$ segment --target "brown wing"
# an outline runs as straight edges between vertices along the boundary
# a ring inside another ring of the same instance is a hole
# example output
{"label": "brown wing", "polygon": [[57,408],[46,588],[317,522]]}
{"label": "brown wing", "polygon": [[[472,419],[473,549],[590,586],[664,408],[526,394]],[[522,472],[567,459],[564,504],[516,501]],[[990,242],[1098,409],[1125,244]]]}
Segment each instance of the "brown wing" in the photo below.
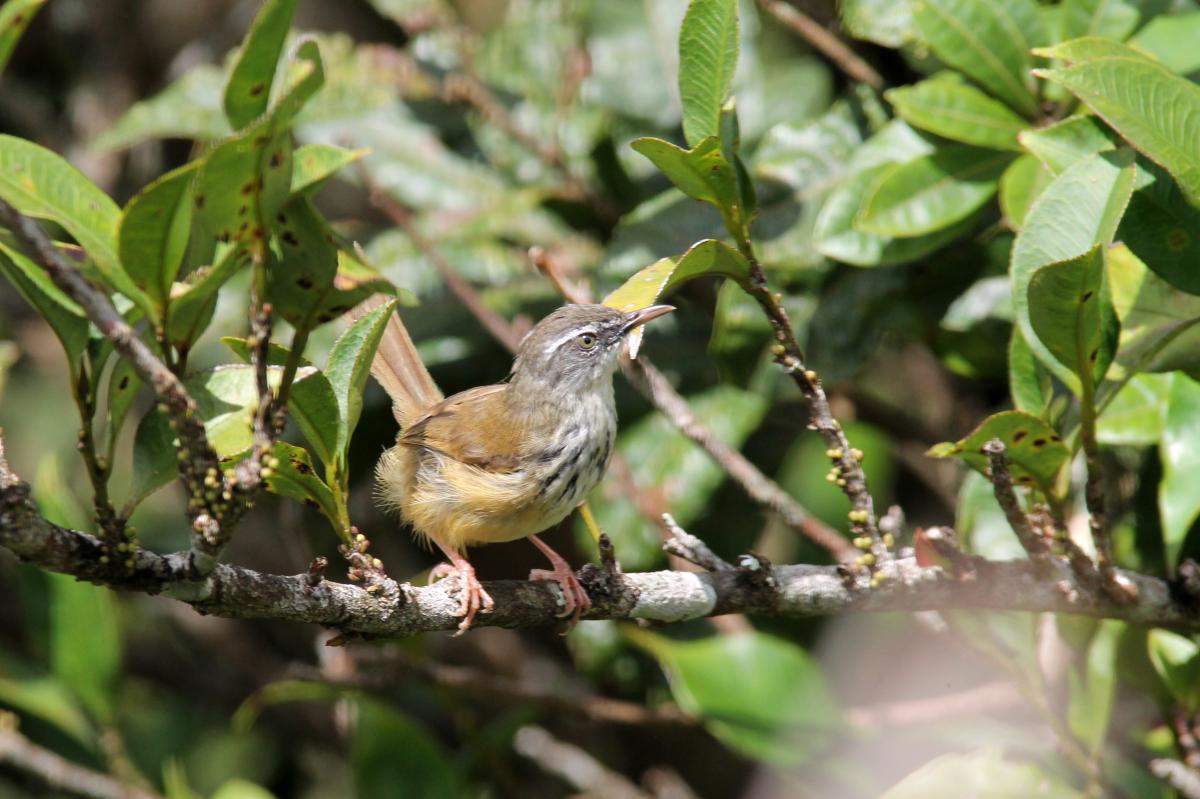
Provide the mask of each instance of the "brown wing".
{"label": "brown wing", "polygon": [[504,384],[473,388],[454,395],[436,404],[426,413],[414,420],[399,436],[398,443],[435,451],[460,462],[492,472],[513,472],[519,467],[523,431],[509,422],[509,415],[504,407]]}

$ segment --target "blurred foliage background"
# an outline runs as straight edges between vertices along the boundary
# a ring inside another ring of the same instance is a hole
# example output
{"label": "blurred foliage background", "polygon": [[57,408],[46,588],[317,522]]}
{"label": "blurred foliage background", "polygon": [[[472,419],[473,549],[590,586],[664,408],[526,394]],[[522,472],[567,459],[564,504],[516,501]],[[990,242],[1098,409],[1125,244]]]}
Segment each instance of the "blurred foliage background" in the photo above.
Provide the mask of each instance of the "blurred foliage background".
{"label": "blurred foliage background", "polygon": [[[1016,615],[897,615],[805,621],[729,617],[656,629],[588,621],[566,634],[488,629],[343,649],[326,647],[327,633],[299,625],[209,619],[169,600],[115,593],[23,566],[0,552],[0,718],[17,720],[25,737],[74,761],[173,797],[544,796],[635,791],[658,796],[877,796],[917,769],[887,796],[960,796],[968,783],[1002,796],[1168,795],[1141,764],[1173,746],[1158,707],[1164,691],[1147,659],[1144,630]],[[987,413],[1009,405],[1009,251],[1029,205],[1062,163],[1108,142],[1098,127],[1040,140],[1036,132],[1072,110],[1067,93],[1047,84],[1030,95],[969,96],[999,127],[983,134],[923,124],[917,87],[882,94],[956,66],[991,91],[972,69],[935,54],[915,2],[802,0],[797,7],[851,44],[880,82],[853,80],[789,26],[786,3],[741,3],[736,95],[743,157],[759,191],[755,246],[865,466],[877,507],[902,504],[910,526],[955,523],[976,552],[998,558],[1021,553],[983,479],[923,454],[934,443],[962,439]],[[491,309],[525,327],[562,301],[530,261],[529,247],[541,247],[567,277],[603,295],[642,267],[724,232],[718,211],[687,198],[628,145],[642,135],[681,141],[677,42],[687,0],[300,0],[293,29],[315,37],[325,62],[326,84],[296,119],[296,141],[365,150],[317,195],[317,208],[393,282],[420,301],[405,319],[445,393],[503,379],[511,358],[448,289],[435,258],[471,283]],[[220,104],[230,57],[260,7],[254,0],[51,0],[36,14],[0,81],[0,129],[60,152],[119,202],[230,132]],[[829,461],[807,424],[803,398],[770,361],[769,328],[754,302],[731,282],[693,281],[671,299],[682,311],[656,325],[644,346],[704,421],[828,524],[844,529],[847,502],[826,479]],[[753,548],[775,562],[828,562],[828,556],[758,507],[706,456],[618,380],[621,461],[591,499],[625,570],[664,568],[658,515],[665,510],[727,558]],[[90,512],[65,364],[48,327],[7,284],[0,284],[0,417],[13,463],[52,520],[86,529]],[[1191,0],[1028,3],[1044,22],[1044,45],[1088,32],[1136,41],[1181,75],[1200,69],[1192,44],[1200,16]],[[372,383],[351,452],[351,516],[395,578],[421,580],[435,560],[371,504],[370,473],[395,428],[384,396]],[[1128,565],[1162,565],[1162,553],[1137,543],[1160,523],[1154,488],[1163,473],[1136,401],[1118,404],[1105,432],[1124,479],[1117,551]],[[226,558],[267,572],[298,573],[320,554],[340,569],[335,538],[312,510],[266,496],[240,528]],[[885,169],[932,162],[959,190],[914,223],[876,196]],[[163,552],[188,546],[181,491],[175,484],[142,503],[132,521],[144,545]],[[534,548],[517,543],[472,552],[483,579],[521,578],[541,562]],[[212,330],[244,335],[248,274],[224,287]],[[0,797],[58,795],[19,769],[0,764]],[[589,535],[569,520],[548,539],[581,560],[597,557]],[[211,333],[190,354],[194,369],[233,360]],[[613,782],[582,784],[586,771],[564,743],[605,765]],[[308,357],[322,363],[338,331],[328,324],[310,337]],[[1174,556],[1193,553],[1192,513],[1174,537]],[[368,190],[384,191],[403,210],[406,232]],[[1168,403],[1171,386],[1145,381],[1146,403]],[[947,72],[920,85],[954,91],[965,79]],[[115,467],[114,492],[128,490],[130,468]],[[116,446],[126,459],[135,435],[131,425]],[[883,210],[859,216],[869,189]]]}

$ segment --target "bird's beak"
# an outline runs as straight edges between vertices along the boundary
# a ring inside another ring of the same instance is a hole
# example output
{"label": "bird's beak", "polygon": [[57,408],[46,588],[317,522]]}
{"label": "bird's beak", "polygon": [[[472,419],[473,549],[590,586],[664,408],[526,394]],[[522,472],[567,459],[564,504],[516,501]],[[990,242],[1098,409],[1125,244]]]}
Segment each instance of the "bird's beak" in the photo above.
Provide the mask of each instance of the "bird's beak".
{"label": "bird's beak", "polygon": [[645,323],[675,310],[675,307],[670,305],[653,305],[630,313],[621,331],[624,334]]}

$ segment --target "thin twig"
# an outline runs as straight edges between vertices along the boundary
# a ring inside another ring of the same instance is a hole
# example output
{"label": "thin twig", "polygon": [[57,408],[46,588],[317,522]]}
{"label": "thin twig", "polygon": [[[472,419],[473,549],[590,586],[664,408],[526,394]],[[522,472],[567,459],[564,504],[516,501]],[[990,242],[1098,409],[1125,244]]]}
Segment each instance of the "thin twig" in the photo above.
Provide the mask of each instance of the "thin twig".
{"label": "thin twig", "polygon": [[781,23],[801,36],[852,79],[866,84],[877,90],[883,89],[884,83],[883,77],[836,35],[784,0],[759,0],[759,5]]}
{"label": "thin twig", "polygon": [[622,775],[605,766],[580,747],[560,741],[543,728],[532,725],[527,725],[517,730],[514,740],[514,749],[520,754],[534,762],[545,771],[560,777],[577,790],[592,796],[620,799],[653,799]]}
{"label": "thin twig", "polygon": [[108,459],[98,454],[94,432],[98,375],[90,375],[82,360],[78,367],[78,374],[72,386],[72,392],[80,417],[80,428],[78,446],[85,465],[93,495],[93,508],[98,526],[108,544],[113,548],[112,555],[116,554],[116,547],[127,540],[126,518],[118,513],[112,503],[108,491],[108,482],[111,472],[111,466]]}
{"label": "thin twig", "polygon": [[[835,559],[845,562],[853,560],[859,553],[846,539],[812,515],[784,490],[737,450],[729,446],[696,418],[686,400],[644,354],[635,359],[621,357],[621,368],[634,387],[645,397],[682,433],[705,450],[752,499],[777,513],[785,523],[828,551]],[[587,303],[593,301],[587,287],[571,284],[555,263],[541,248],[532,248],[529,255],[535,265],[567,300],[577,303]]]}
{"label": "thin twig", "polygon": [[163,799],[160,795],[141,787],[124,783],[110,776],[79,765],[66,759],[54,752],[33,743],[14,728],[15,716],[0,712],[0,764],[5,764],[39,779],[52,789],[91,799]]}
{"label": "thin twig", "polygon": [[534,704],[551,713],[560,713],[601,723],[637,726],[694,726],[697,722],[673,705],[649,707],[637,703],[591,694],[574,693],[541,680],[534,681],[511,678],[477,668],[442,663],[424,658],[413,658],[399,653],[360,649],[354,652],[354,661],[363,671],[334,674],[307,666],[298,666],[289,670],[288,677],[322,682],[333,685],[369,690],[383,695],[391,695],[414,678],[483,699],[523,705]]}
{"label": "thin twig", "polygon": [[[239,492],[246,496],[258,489],[263,482],[265,463],[274,445],[276,437],[282,430],[286,400],[282,403],[277,415],[274,398],[269,383],[269,355],[272,326],[272,306],[263,302],[256,287],[259,281],[255,279],[251,294],[250,320],[251,324],[249,343],[257,393],[257,402],[252,423],[252,447],[250,456],[238,463],[234,470],[234,484]],[[280,393],[285,388],[281,382]]]}
{"label": "thin twig", "polygon": [[992,483],[995,497],[1005,515],[1010,527],[1029,556],[1034,559],[1043,559],[1049,556],[1050,550],[1044,538],[1036,533],[1028,516],[1022,508],[1016,493],[1007,461],[1005,444],[997,437],[983,445],[983,451],[989,461],[989,478]]}
{"label": "thin twig", "polygon": [[621,366],[627,378],[679,431],[703,448],[752,499],[778,514],[786,524],[826,550],[838,561],[852,561],[859,553],[846,539],[808,512],[778,485],[737,450],[727,444],[696,418],[686,400],[678,394],[668,380],[643,354],[636,359],[622,357]]}
{"label": "thin twig", "polygon": [[891,545],[881,535],[877,527],[873,501],[861,463],[863,453],[851,446],[840,424],[833,414],[819,377],[815,371],[808,369],[789,317],[782,305],[782,295],[771,291],[767,283],[764,270],[747,237],[741,237],[738,242],[739,251],[749,264],[749,283],[745,288],[758,303],[769,321],[776,341],[771,350],[775,360],[793,380],[808,400],[810,416],[809,429],[816,431],[827,444],[826,454],[832,464],[832,476],[852,505],[847,515],[853,540],[865,539],[867,552],[859,558],[859,563],[871,569],[874,586],[881,581],[881,566],[892,558]]}
{"label": "thin twig", "polygon": [[734,571],[735,567],[715,554],[702,540],[683,529],[669,513],[663,513],[662,517],[665,525],[671,532],[673,536],[662,544],[664,550],[708,571]]}

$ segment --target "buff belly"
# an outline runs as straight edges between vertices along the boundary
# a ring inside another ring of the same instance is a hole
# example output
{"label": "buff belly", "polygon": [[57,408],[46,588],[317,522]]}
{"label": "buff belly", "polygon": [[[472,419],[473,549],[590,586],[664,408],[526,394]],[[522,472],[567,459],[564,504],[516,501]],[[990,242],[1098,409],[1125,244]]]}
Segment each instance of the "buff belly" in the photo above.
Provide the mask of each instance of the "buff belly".
{"label": "buff belly", "polygon": [[572,441],[552,452],[542,453],[531,458],[535,474],[520,469],[508,472],[489,472],[423,448],[400,444],[384,452],[376,471],[376,496],[381,508],[398,512],[420,538],[430,542],[436,541],[460,551],[467,546],[516,540],[552,527],[568,516],[603,476],[613,445],[613,430],[605,429],[585,440]]}

